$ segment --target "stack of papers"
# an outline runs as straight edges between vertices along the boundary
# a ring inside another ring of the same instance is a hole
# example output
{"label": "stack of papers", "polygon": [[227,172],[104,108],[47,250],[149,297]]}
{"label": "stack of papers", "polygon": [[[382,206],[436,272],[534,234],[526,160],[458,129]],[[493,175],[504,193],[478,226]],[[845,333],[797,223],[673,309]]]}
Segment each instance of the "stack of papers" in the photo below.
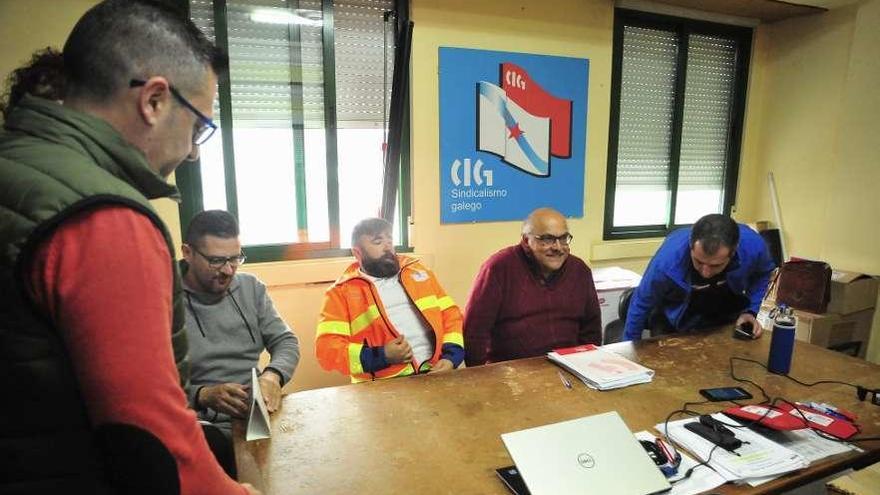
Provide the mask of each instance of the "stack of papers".
{"label": "stack of papers", "polygon": [[766,428],[761,428],[756,430],[761,435],[779,444],[804,456],[810,463],[815,462],[829,456],[847,452],[854,449],[853,444],[823,438],[814,431],[807,429],[788,431],[779,431]]}
{"label": "stack of papers", "polygon": [[581,380],[589,387],[600,390],[609,390],[652,381],[654,371],[612,352],[604,350],[594,345],[584,345],[562,349],[558,349],[548,353],[548,359],[562,366]]}
{"label": "stack of papers", "polygon": [[726,416],[719,413],[711,416],[728,425],[738,439],[744,444],[733,453],[727,451],[685,428],[685,424],[698,421],[697,417],[656,425],[657,430],[663,433],[674,442],[690,451],[702,461],[708,459],[711,451],[711,459],[709,464],[714,470],[728,481],[745,482],[757,484],[786,473],[807,467],[810,463],[806,457],[759,434],[746,428],[742,428],[740,424]]}
{"label": "stack of papers", "polygon": [[596,268],[591,270],[595,287],[597,291],[634,287],[638,286],[642,277],[635,272],[614,266],[612,267]]}

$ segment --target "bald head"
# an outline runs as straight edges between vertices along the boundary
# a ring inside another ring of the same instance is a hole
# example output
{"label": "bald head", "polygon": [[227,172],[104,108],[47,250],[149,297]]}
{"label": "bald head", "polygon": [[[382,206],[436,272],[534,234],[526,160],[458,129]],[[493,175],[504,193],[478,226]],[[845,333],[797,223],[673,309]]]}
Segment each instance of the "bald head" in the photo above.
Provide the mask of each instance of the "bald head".
{"label": "bald head", "polygon": [[545,278],[549,278],[554,273],[562,267],[570,253],[569,243],[571,238],[565,217],[555,209],[549,208],[540,208],[533,211],[525,220],[522,227],[522,238],[524,246],[533,256]]}
{"label": "bald head", "polygon": [[567,222],[564,216],[556,210],[548,207],[539,208],[530,213],[523,223],[522,230],[523,235],[535,233],[538,231],[544,231],[549,228],[554,227],[559,227],[566,232],[568,231]]}

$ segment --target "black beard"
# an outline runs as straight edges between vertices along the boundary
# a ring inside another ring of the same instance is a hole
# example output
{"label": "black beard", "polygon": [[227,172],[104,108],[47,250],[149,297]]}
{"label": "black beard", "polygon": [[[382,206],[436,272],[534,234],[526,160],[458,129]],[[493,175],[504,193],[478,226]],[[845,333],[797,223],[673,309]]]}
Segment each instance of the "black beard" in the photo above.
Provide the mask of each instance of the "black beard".
{"label": "black beard", "polygon": [[399,263],[396,256],[392,255],[386,255],[379,258],[373,259],[363,259],[361,265],[362,270],[369,275],[378,278],[387,278],[396,275],[400,269]]}

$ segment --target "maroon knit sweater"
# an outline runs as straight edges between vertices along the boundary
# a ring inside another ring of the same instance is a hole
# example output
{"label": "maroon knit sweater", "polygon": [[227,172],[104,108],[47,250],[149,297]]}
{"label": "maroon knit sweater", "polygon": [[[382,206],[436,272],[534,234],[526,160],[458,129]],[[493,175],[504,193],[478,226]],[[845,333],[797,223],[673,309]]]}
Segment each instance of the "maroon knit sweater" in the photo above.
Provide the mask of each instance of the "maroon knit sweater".
{"label": "maroon knit sweater", "polygon": [[536,260],[520,243],[498,251],[483,264],[471,290],[464,318],[464,335],[467,366],[527,357],[540,356],[553,349],[587,343],[601,344],[601,324],[600,309],[591,271],[581,259],[571,255],[559,270],[547,281],[542,279]]}

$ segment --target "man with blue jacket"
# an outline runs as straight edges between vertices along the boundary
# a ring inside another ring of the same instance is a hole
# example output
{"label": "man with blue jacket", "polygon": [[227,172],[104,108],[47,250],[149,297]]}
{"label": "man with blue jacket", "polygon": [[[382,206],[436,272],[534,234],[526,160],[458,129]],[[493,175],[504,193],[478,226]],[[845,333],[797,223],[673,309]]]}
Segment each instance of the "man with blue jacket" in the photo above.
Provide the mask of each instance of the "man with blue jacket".
{"label": "man with blue jacket", "polygon": [[679,229],[669,234],[647,267],[641,282],[633,294],[626,317],[623,340],[640,340],[643,329],[651,329],[658,333],[688,332],[734,322],[738,324],[752,324],[752,338],[759,338],[764,330],[755,318],[767,288],[770,276],[775,267],[762,238],[752,229],[720,214],[710,214],[701,218],[690,228]]}

